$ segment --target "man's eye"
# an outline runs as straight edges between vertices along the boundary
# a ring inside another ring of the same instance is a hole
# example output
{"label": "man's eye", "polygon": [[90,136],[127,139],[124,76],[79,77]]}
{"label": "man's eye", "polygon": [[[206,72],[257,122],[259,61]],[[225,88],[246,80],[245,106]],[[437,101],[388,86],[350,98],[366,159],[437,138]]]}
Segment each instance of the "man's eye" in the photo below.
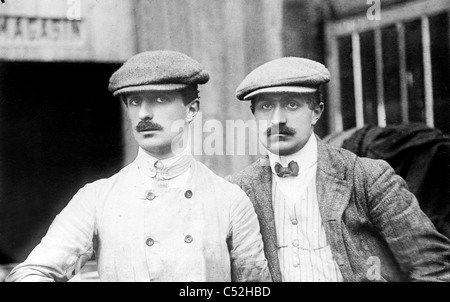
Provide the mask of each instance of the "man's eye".
{"label": "man's eye", "polygon": [[157,97],[156,99],[155,97],[155,102],[160,103],[162,103],[167,102],[167,98],[163,97]]}
{"label": "man's eye", "polygon": [[299,107],[297,103],[293,102],[289,102],[291,103],[288,103],[288,108],[291,109],[295,109]]}
{"label": "man's eye", "polygon": [[142,99],[137,97],[134,97],[129,99],[129,104],[135,106],[139,105],[141,103]]}
{"label": "man's eye", "polygon": [[266,110],[268,110],[272,108],[272,105],[268,103],[264,103],[266,104],[262,104],[261,107]]}

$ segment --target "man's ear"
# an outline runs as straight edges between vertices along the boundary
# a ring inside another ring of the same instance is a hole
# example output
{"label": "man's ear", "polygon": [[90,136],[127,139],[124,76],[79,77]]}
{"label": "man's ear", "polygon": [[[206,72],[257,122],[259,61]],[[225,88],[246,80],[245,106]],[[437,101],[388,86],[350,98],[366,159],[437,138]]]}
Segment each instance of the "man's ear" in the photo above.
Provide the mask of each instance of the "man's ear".
{"label": "man's ear", "polygon": [[322,114],[324,109],[324,105],[322,101],[320,104],[313,109],[313,113],[312,124],[314,127],[320,118]]}
{"label": "man's ear", "polygon": [[199,111],[200,109],[200,103],[198,99],[197,99],[188,104],[187,107],[187,113],[186,120],[189,124],[192,121]]}

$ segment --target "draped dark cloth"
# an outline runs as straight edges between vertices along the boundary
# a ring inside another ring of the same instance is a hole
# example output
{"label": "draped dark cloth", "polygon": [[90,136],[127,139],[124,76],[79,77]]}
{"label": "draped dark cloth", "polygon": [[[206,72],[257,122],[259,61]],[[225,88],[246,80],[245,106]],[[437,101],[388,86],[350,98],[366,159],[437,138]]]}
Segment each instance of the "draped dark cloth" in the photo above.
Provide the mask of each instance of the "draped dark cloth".
{"label": "draped dark cloth", "polygon": [[353,133],[349,138],[344,141],[342,147],[362,157],[386,160],[406,182],[410,190],[417,198],[421,208],[430,218],[439,232],[450,238],[450,136],[437,129],[414,123],[410,124],[393,125],[383,128],[371,125],[367,125]]}

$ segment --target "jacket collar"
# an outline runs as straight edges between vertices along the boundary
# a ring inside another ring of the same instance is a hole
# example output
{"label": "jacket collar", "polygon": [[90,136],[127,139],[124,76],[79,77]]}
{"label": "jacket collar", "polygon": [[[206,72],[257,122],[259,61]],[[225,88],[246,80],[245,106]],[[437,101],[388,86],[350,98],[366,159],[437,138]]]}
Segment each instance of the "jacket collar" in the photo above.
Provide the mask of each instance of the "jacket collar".
{"label": "jacket collar", "polygon": [[188,177],[186,182],[183,187],[177,188],[168,188],[150,187],[145,183],[143,178],[139,169],[139,163],[137,158],[130,164],[122,169],[122,173],[120,173],[120,180],[122,185],[124,189],[121,191],[125,192],[126,196],[125,200],[131,199],[134,200],[143,200],[147,199],[147,194],[151,192],[156,194],[160,194],[167,190],[174,190],[188,188],[193,190],[197,183],[202,183],[204,176],[198,172],[199,168],[198,163],[193,157],[192,162]]}
{"label": "jacket collar", "polygon": [[157,180],[163,181],[172,179],[180,175],[189,169],[192,164],[193,158],[190,153],[190,149],[186,148],[178,154],[170,158],[161,160],[154,157],[149,154],[140,147],[139,148],[138,154],[135,160],[141,172],[148,177]]}
{"label": "jacket collar", "polygon": [[334,259],[340,267],[342,275],[345,281],[356,281],[362,277],[362,271],[354,270],[349,261],[348,249],[352,249],[352,242],[345,242],[345,227],[343,227],[342,217],[350,201],[351,195],[353,191],[353,172],[356,161],[354,156],[350,156],[350,153],[333,150],[323,143],[319,141],[318,148],[318,154],[317,187],[317,193],[322,221],[325,230],[327,241],[330,246]]}
{"label": "jacket collar", "polygon": [[347,170],[347,166],[345,163],[345,159],[341,157],[335,152],[331,154],[330,149],[331,148],[318,139],[318,165],[316,178],[317,194],[322,221],[336,221],[340,219],[350,198],[351,192],[351,175]]}

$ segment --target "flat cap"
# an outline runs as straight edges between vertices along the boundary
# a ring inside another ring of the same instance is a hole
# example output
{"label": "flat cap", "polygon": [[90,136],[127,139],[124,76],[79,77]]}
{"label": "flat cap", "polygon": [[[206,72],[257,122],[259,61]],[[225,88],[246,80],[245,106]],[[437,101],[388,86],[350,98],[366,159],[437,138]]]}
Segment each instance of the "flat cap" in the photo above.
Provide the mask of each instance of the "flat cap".
{"label": "flat cap", "polygon": [[240,100],[248,100],[261,93],[274,92],[313,92],[317,90],[321,84],[329,82],[330,78],[330,74],[327,68],[322,64],[308,59],[296,57],[284,57],[266,63],[258,67],[248,74],[238,87],[236,91],[236,97]]}
{"label": "flat cap", "polygon": [[189,86],[207,83],[209,79],[209,74],[200,63],[186,55],[179,52],[158,50],[160,51],[149,51],[138,54],[132,57],[128,60],[111,76],[108,89],[116,96],[120,94],[139,91],[152,90],[177,90],[185,88]]}

